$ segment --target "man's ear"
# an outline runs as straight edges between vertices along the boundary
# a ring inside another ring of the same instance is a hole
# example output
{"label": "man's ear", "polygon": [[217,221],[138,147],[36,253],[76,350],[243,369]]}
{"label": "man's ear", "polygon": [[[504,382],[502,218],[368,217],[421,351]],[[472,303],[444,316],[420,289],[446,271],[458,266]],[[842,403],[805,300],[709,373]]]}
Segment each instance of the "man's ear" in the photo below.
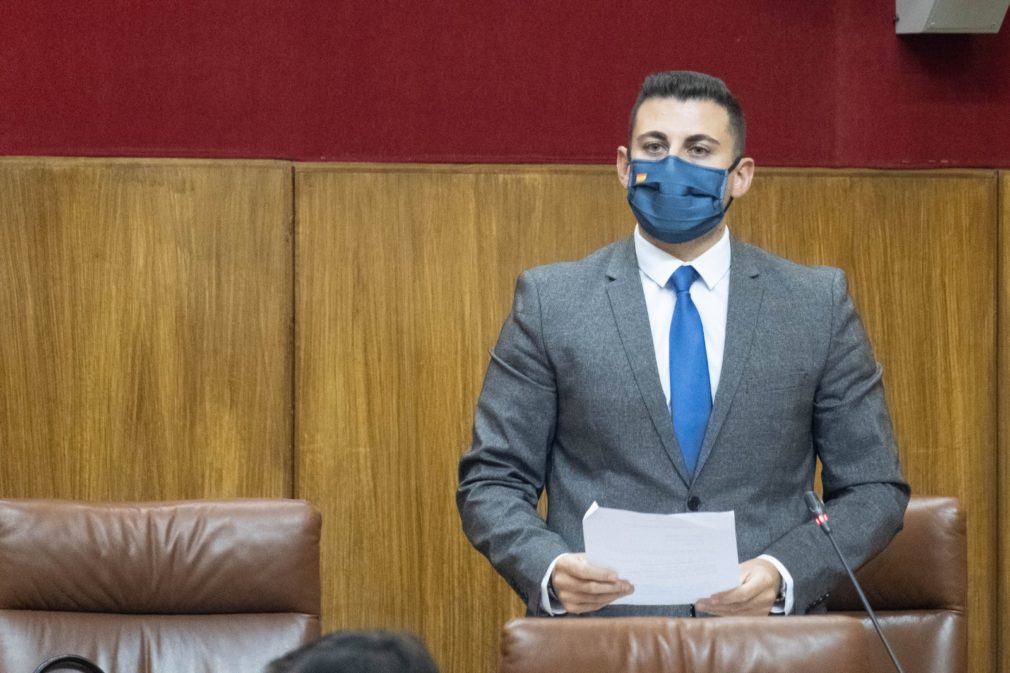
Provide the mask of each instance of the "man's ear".
{"label": "man's ear", "polygon": [[626,188],[628,187],[629,174],[630,168],[630,161],[628,149],[623,146],[619,146],[617,150],[616,167],[618,178],[622,186]]}
{"label": "man's ear", "polygon": [[754,177],[754,161],[748,157],[743,157],[729,175],[729,195],[735,199],[737,199],[746,194]]}
{"label": "man's ear", "polygon": [[732,198],[737,198],[741,197],[749,190],[754,176],[755,164],[753,159],[748,157],[741,158],[736,167],[729,175],[729,193]]}

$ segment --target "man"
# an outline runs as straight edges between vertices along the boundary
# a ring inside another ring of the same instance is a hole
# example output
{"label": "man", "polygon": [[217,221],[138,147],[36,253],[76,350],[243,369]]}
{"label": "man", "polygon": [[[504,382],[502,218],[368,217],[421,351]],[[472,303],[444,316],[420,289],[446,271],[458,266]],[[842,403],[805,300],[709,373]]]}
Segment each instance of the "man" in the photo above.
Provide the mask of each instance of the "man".
{"label": "man", "polygon": [[[466,534],[524,601],[530,614],[686,614],[743,615],[816,612],[845,573],[828,541],[810,520],[802,494],[813,487],[816,459],[822,460],[822,485],[837,540],[852,565],[859,565],[884,547],[900,528],[910,490],[901,475],[877,365],[839,269],[802,267],[730,238],[724,209],[750,189],[755,161],[745,156],[745,128],[741,108],[721,80],[700,73],[668,72],[648,76],[632,111],[629,146],[618,148],[617,171],[638,224],[632,237],[610,245],[580,261],[530,269],[518,279],[513,307],[492,354],[475,417],[472,447],[460,460],[457,502]],[[609,605],[635,589],[611,571],[588,564],[583,553],[581,518],[594,499],[602,506],[648,512],[735,511],[741,585],[686,606]],[[549,497],[546,522],[535,510],[542,490]]]}

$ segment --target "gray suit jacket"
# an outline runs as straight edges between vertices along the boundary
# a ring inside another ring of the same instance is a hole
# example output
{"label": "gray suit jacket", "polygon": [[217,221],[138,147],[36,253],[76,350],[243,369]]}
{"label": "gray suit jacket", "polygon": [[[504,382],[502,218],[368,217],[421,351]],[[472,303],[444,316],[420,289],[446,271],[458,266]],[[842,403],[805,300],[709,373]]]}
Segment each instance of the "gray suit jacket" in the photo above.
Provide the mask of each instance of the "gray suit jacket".
{"label": "gray suit jacket", "polygon": [[[590,504],[648,512],[735,511],[740,560],[768,553],[781,561],[793,576],[796,613],[815,611],[845,574],[828,541],[811,521],[802,494],[813,487],[816,461],[820,457],[825,498],[835,536],[851,564],[858,566],[882,548],[900,528],[909,492],[901,473],[881,383],[881,373],[846,288],[841,270],[801,266],[733,240],[726,339],[722,373],[695,475],[687,474],[660,382],[633,241],[629,238],[607,246],[581,261],[532,268],[518,279],[513,308],[494,347],[475,415],[472,446],[460,460],[457,502],[466,535],[522,598],[530,614],[540,614],[540,583],[553,559],[564,552],[583,551],[581,519]],[[610,606],[595,614],[686,614],[688,607]],[[546,521],[536,512],[538,498],[545,488],[549,502]]]}

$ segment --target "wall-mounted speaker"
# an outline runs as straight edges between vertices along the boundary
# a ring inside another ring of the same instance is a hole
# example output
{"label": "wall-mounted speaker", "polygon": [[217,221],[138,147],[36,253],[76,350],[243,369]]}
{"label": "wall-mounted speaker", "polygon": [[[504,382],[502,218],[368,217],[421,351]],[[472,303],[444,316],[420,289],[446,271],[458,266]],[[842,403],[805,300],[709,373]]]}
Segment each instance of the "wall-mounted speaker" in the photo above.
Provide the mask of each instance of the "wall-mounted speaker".
{"label": "wall-mounted speaker", "polygon": [[998,33],[1010,3],[1010,0],[896,0],[896,33],[901,34],[924,33]]}

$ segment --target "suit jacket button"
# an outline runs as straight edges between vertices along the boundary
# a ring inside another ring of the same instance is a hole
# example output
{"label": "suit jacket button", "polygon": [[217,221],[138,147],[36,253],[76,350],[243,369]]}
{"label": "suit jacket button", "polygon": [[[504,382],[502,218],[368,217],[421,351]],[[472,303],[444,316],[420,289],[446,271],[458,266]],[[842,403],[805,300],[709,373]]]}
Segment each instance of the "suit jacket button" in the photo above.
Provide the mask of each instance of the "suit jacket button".
{"label": "suit jacket button", "polygon": [[691,496],[687,502],[687,506],[690,511],[698,511],[701,506],[701,501],[699,497],[695,496]]}

